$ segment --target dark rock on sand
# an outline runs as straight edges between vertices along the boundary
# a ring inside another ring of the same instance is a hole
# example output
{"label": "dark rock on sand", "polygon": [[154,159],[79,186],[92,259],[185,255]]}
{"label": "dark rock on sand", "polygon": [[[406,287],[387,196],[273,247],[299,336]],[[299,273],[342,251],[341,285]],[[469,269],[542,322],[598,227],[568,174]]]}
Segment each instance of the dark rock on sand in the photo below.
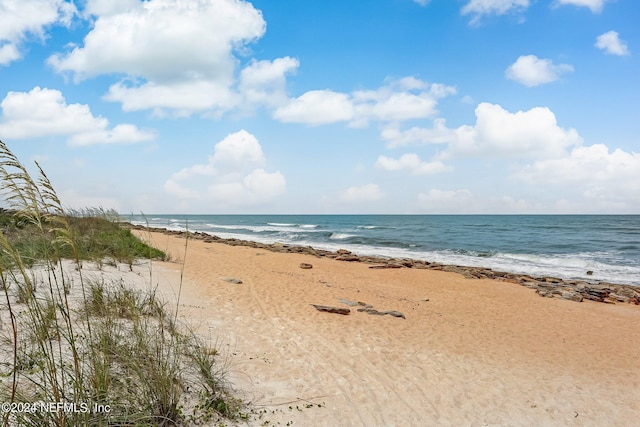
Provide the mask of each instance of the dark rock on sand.
{"label": "dark rock on sand", "polygon": [[222,278],[222,280],[230,283],[237,284],[241,284],[244,282],[240,279],[228,277],[224,277],[226,278]]}
{"label": "dark rock on sand", "polygon": [[546,282],[540,282],[537,284],[536,291],[540,296],[547,297],[554,297],[554,295],[562,295],[562,288],[556,283],[550,283]]}
{"label": "dark rock on sand", "polygon": [[394,317],[406,319],[406,318],[403,313],[394,310],[386,311],[381,311],[368,307],[364,307],[366,308],[361,308],[356,311],[361,312],[362,312],[373,315],[378,315],[380,316],[389,315]]}
{"label": "dark rock on sand", "polygon": [[537,282],[531,281],[524,280],[520,281],[520,283],[521,285],[532,289],[537,289]]}
{"label": "dark rock on sand", "polygon": [[338,298],[338,302],[339,301],[344,304],[352,307],[359,306],[367,308],[371,308],[372,306],[369,304],[359,301],[356,302],[356,301],[347,300],[347,299]]}
{"label": "dark rock on sand", "polygon": [[605,286],[596,285],[592,285],[588,287],[583,291],[584,297],[588,299],[600,302],[604,302],[604,300],[608,297],[611,292],[611,289]]}
{"label": "dark rock on sand", "polygon": [[629,287],[624,287],[620,286],[616,291],[616,294],[630,298],[636,298],[640,296],[639,292]]}
{"label": "dark rock on sand", "polygon": [[342,255],[335,258],[335,259],[339,261],[350,261],[348,262],[360,261],[360,257],[355,255]]}
{"label": "dark rock on sand", "polygon": [[338,301],[346,305],[351,306],[357,306],[359,305],[358,302],[345,299],[339,298],[338,297]]}
{"label": "dark rock on sand", "polygon": [[609,298],[618,302],[621,302],[626,303],[630,302],[630,298],[626,296],[621,295],[614,293],[610,293],[609,296]]}
{"label": "dark rock on sand", "polygon": [[332,313],[344,315],[346,315],[350,314],[350,309],[338,307],[327,306],[311,304],[311,305],[319,311],[327,312]]}
{"label": "dark rock on sand", "polygon": [[312,264],[306,263],[300,263],[299,268],[304,269],[311,269],[313,268]]}
{"label": "dark rock on sand", "polygon": [[583,301],[583,297],[580,293],[573,291],[563,291],[561,292],[561,296],[564,300],[565,299],[578,302],[582,302]]}
{"label": "dark rock on sand", "polygon": [[401,318],[406,319],[406,318],[403,313],[399,312],[400,311],[390,310],[392,311],[387,311],[383,313],[391,316]]}

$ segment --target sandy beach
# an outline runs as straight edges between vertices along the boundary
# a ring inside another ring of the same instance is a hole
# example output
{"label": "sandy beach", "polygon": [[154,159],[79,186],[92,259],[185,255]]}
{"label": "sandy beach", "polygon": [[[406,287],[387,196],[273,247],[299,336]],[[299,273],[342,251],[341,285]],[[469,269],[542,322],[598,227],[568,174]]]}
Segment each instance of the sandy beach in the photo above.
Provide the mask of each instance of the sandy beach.
{"label": "sandy beach", "polygon": [[[343,262],[300,254],[282,254],[254,248],[188,240],[170,235],[136,231],[140,237],[168,253],[174,262],[154,262],[152,272],[167,300],[180,295],[179,313],[222,350],[229,364],[230,379],[240,398],[252,404],[263,415],[249,422],[253,425],[340,426],[419,426],[430,425],[473,426],[630,426],[640,420],[640,307],[629,304],[580,303],[554,298],[543,298],[523,286],[492,280],[471,280],[450,272],[408,269],[370,269],[368,264]],[[347,305],[348,301],[365,303],[380,311],[401,311],[405,318],[367,314]],[[350,308],[349,316],[317,311],[311,304]],[[300,269],[300,263],[312,264],[313,269]],[[184,276],[180,281],[183,260]]]}

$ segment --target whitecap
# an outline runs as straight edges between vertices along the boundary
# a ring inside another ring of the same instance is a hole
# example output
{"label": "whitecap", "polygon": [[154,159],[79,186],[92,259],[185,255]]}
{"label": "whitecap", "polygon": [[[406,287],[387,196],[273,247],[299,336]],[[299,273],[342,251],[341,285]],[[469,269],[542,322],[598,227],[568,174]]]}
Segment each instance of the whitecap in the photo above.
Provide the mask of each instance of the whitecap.
{"label": "whitecap", "polygon": [[342,240],[347,239],[352,237],[356,237],[356,235],[344,233],[332,233],[329,238],[333,240]]}
{"label": "whitecap", "polygon": [[245,229],[250,230],[255,227],[250,226],[234,225],[224,225],[209,223],[205,225],[212,228],[224,229],[235,230],[241,230]]}

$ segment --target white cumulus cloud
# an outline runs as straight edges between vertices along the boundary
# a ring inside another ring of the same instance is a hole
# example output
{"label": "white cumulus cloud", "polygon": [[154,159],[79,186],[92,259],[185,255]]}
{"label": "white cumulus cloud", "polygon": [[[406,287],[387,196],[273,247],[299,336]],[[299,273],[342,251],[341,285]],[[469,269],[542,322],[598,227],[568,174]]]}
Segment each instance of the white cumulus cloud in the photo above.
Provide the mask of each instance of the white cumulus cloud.
{"label": "white cumulus cloud", "polygon": [[461,10],[462,15],[474,15],[471,21],[472,24],[478,23],[483,15],[503,15],[507,13],[518,13],[527,9],[530,5],[530,0],[470,0]]}
{"label": "white cumulus cloud", "polygon": [[637,213],[637,208],[640,204],[640,153],[629,152],[619,149],[611,151],[605,144],[596,144],[591,146],[583,146],[574,148],[569,155],[560,158],[540,160],[525,167],[520,171],[515,173],[513,177],[541,188],[548,188],[550,192],[566,188],[571,206],[577,206],[579,210],[586,212],[624,212]]}
{"label": "white cumulus cloud", "polygon": [[87,145],[113,143],[133,143],[155,139],[155,131],[141,130],[135,126],[128,124],[119,124],[112,128],[109,127],[109,121],[103,117],[93,115],[87,104],[68,104],[60,91],[46,88],[35,87],[30,92],[9,92],[0,104],[1,113],[0,120],[0,132],[5,138],[22,139],[34,138],[46,136],[67,136],[70,145]]}
{"label": "white cumulus cloud", "polygon": [[134,111],[150,109],[160,115],[164,115],[166,110],[171,110],[176,116],[188,116],[194,112],[212,110],[218,115],[237,106],[239,101],[227,85],[215,81],[203,80],[186,80],[165,84],[147,83],[139,86],[134,83],[120,82],[111,86],[104,99],[108,101],[121,102],[123,111]]}
{"label": "white cumulus cloud", "polygon": [[243,178],[243,184],[248,194],[250,199],[257,200],[261,200],[270,199],[284,193],[286,185],[286,181],[284,177],[280,172],[270,173],[267,172],[263,169],[256,169]]}
{"label": "white cumulus cloud", "polygon": [[232,173],[235,171],[240,171],[248,165],[252,167],[257,166],[263,166],[265,162],[265,157],[261,146],[255,136],[244,130],[231,134],[215,145],[213,154],[209,159],[209,166],[218,171],[225,173]]}
{"label": "white cumulus cloud", "polygon": [[444,172],[451,169],[439,161],[427,162],[421,160],[417,154],[411,153],[402,155],[400,158],[396,159],[380,155],[375,164],[376,167],[389,171],[395,171],[406,170],[415,175],[429,175]]}
{"label": "white cumulus cloud", "polygon": [[173,109],[183,114],[206,110],[221,113],[233,108],[240,102],[233,90],[237,60],[235,53],[261,37],[265,32],[266,24],[260,12],[247,2],[238,0],[184,0],[178,1],[151,0],[142,2],[121,1],[111,5],[103,0],[88,3],[87,10],[96,15],[93,27],[85,37],[82,45],[73,47],[69,52],[55,54],[49,58],[49,63],[59,72],[70,72],[79,80],[103,74],[123,75],[124,79],[111,87],[105,99],[122,103],[125,110],[160,109]]}
{"label": "white cumulus cloud", "polygon": [[439,99],[456,93],[455,88],[441,84],[429,84],[413,77],[406,77],[374,90],[357,91],[352,94],[352,98],[356,112],[354,125],[365,125],[370,120],[389,122],[397,122],[414,119],[419,119],[432,117],[438,113],[436,107]]}
{"label": "white cumulus cloud", "polygon": [[604,5],[607,0],[556,0],[556,5],[571,5],[579,7],[586,7],[590,9],[594,13],[600,13],[603,9]]}
{"label": "white cumulus cloud", "polygon": [[349,94],[327,90],[315,90],[307,92],[297,98],[292,99],[286,104],[277,109],[274,114],[274,118],[284,122],[295,122],[313,125],[346,122],[355,127],[367,126],[370,121],[387,122],[399,122],[408,120],[434,117],[437,113],[436,105],[439,99],[456,93],[456,88],[439,83],[429,84],[419,79],[412,77],[406,77],[391,82],[386,85],[374,90],[365,90],[355,91]]}
{"label": "white cumulus cloud", "polygon": [[21,58],[19,46],[30,34],[42,40],[45,36],[46,27],[56,24],[68,25],[72,17],[77,12],[73,3],[62,0],[0,0],[0,65],[7,65],[11,62]]}
{"label": "white cumulus cloud", "polygon": [[529,110],[512,113],[497,104],[480,103],[475,110],[476,125],[464,125],[454,129],[446,128],[444,120],[438,120],[432,129],[413,128],[406,131],[390,128],[383,132],[383,138],[387,140],[390,147],[414,144],[424,144],[435,143],[448,145],[448,149],[443,153],[442,157],[461,156],[477,156],[487,155],[500,157],[523,158],[559,157],[566,153],[567,148],[581,144],[582,140],[577,131],[571,128],[567,129],[558,126],[555,115],[548,107],[535,107]]}
{"label": "white cumulus cloud", "polygon": [[312,125],[328,124],[343,121],[350,121],[354,115],[354,108],[348,95],[330,90],[313,90],[305,93],[299,97],[291,100],[289,103],[277,109],[274,113],[274,118],[283,122],[287,122],[304,123]]}
{"label": "white cumulus cloud", "polygon": [[139,0],[87,0],[84,9],[84,14],[86,15],[101,16],[115,14],[125,12],[129,10],[137,8],[139,5]]}
{"label": "white cumulus cloud", "polygon": [[118,73],[141,77],[156,82],[168,82],[176,80],[206,78],[223,81],[230,78],[234,65],[232,53],[234,46],[255,40],[264,34],[265,24],[261,14],[248,3],[234,0],[186,0],[180,1],[151,0],[143,2],[136,2],[135,6],[97,17],[92,30],[85,37],[83,46],[74,47],[69,53],[52,55],[49,62],[59,71],[71,71],[79,79],[103,74]]}
{"label": "white cumulus cloud", "polygon": [[174,173],[165,183],[164,188],[166,192],[181,199],[186,199],[201,203],[207,203],[212,202],[221,204],[220,211],[249,206],[253,206],[268,202],[286,191],[286,179],[279,171],[273,172],[267,172],[264,168],[266,161],[262,148],[255,136],[244,130],[230,134],[215,145],[213,154],[209,156],[207,164],[196,164]]}
{"label": "white cumulus cloud", "polygon": [[397,125],[386,126],[381,132],[381,138],[385,141],[390,148],[415,144],[445,144],[451,142],[457,138],[456,130],[447,128],[445,119],[441,118],[437,118],[433,120],[433,128],[429,128],[413,127],[404,131],[399,129]]}
{"label": "white cumulus cloud", "polygon": [[17,48],[17,46],[13,44],[6,44],[0,47],[0,65],[6,65],[16,60],[21,58],[21,55]]}
{"label": "white cumulus cloud", "polygon": [[597,37],[595,45],[596,47],[605,51],[606,53],[620,56],[629,55],[629,50],[627,44],[619,38],[619,33],[615,31],[609,31]]}
{"label": "white cumulus cloud", "polygon": [[264,105],[273,107],[277,107],[285,104],[288,100],[286,92],[286,75],[295,73],[299,65],[299,60],[289,57],[284,57],[270,61],[266,60],[258,61],[253,61],[240,72],[239,85],[240,91],[251,105]]}
{"label": "white cumulus cloud", "polygon": [[509,66],[505,72],[507,78],[513,80],[530,87],[552,82],[557,80],[561,74],[573,71],[573,66],[566,64],[554,64],[550,59],[541,59],[534,55],[523,55],[518,58],[515,63]]}
{"label": "white cumulus cloud", "polygon": [[103,128],[72,135],[69,139],[69,144],[75,146],[86,146],[98,144],[112,144],[135,143],[153,140],[156,136],[155,131],[142,131],[134,125],[128,124],[119,124],[110,129]]}

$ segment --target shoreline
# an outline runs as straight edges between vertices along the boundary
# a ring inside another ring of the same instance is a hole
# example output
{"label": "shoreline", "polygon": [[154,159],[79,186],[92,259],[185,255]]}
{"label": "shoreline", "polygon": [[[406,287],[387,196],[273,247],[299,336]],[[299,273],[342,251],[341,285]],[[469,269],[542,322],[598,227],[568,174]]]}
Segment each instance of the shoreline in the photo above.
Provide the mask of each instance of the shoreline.
{"label": "shoreline", "polygon": [[613,283],[604,281],[590,282],[583,280],[576,280],[564,279],[548,276],[533,276],[524,274],[496,271],[489,268],[442,264],[438,263],[407,258],[389,258],[373,256],[361,256],[344,249],[340,249],[335,252],[306,246],[301,246],[277,243],[270,244],[233,238],[227,239],[203,232],[180,231],[159,227],[148,227],[124,222],[123,224],[132,229],[153,232],[182,237],[188,236],[193,239],[201,240],[207,243],[220,243],[233,246],[244,246],[268,250],[273,252],[306,254],[321,258],[333,259],[337,261],[372,264],[369,268],[375,269],[398,268],[424,269],[457,273],[468,279],[487,279],[514,283],[534,290],[539,296],[551,298],[557,297],[568,300],[579,302],[588,300],[605,303],[627,303],[640,305],[640,287],[634,285]]}

